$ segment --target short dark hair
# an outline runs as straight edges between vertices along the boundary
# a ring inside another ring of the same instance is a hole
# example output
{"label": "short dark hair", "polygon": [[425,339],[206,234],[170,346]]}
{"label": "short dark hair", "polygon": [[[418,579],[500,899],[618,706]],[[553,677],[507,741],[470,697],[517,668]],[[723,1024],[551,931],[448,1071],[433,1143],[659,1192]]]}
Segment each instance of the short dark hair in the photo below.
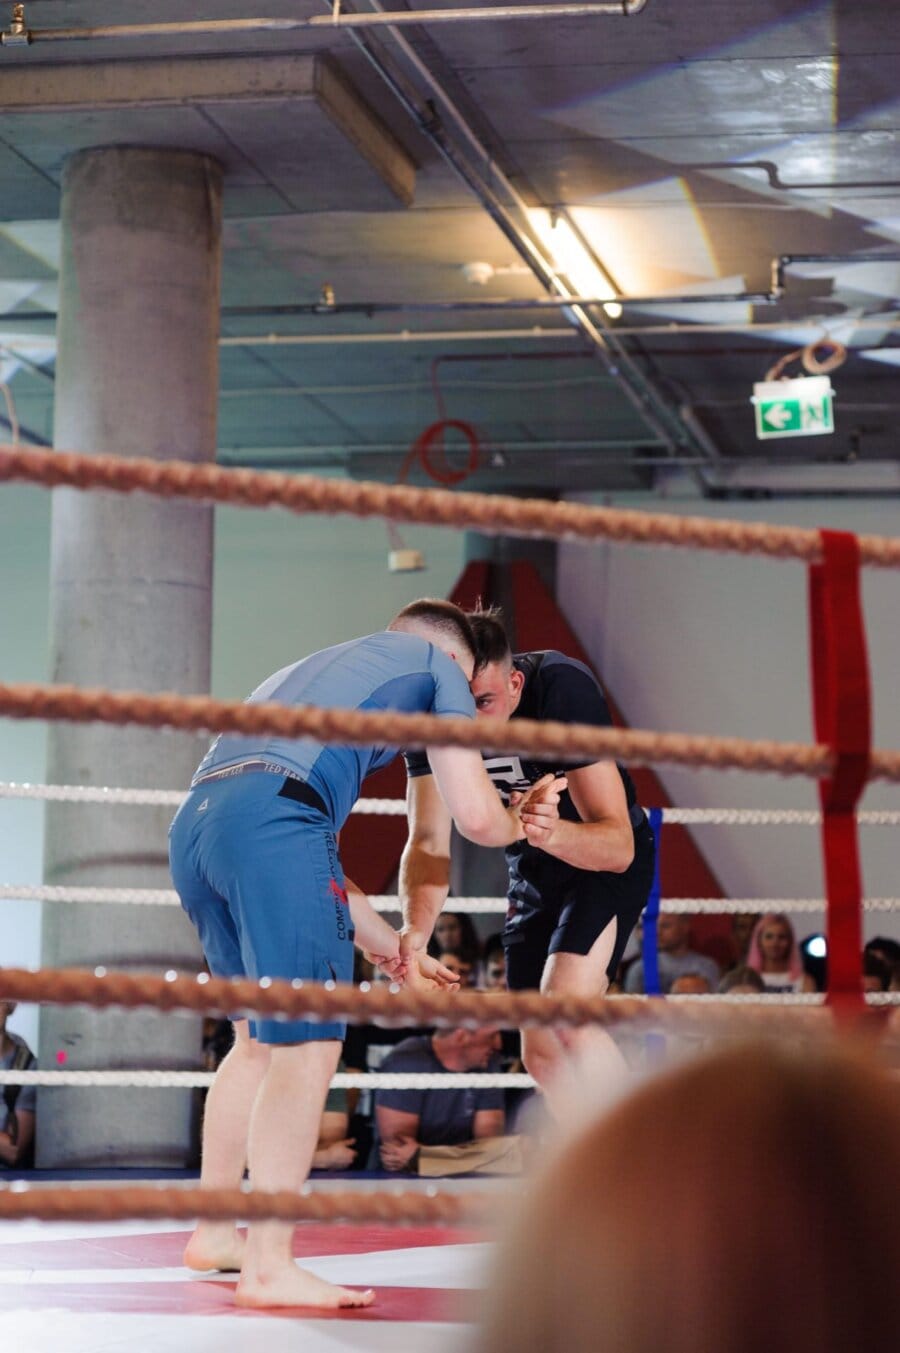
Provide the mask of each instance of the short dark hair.
{"label": "short dark hair", "polygon": [[873,953],[880,955],[892,965],[900,961],[900,943],[891,938],[883,936],[876,936],[868,941],[865,946],[865,953]]}
{"label": "short dark hair", "polygon": [[863,951],[863,975],[867,977],[873,977],[878,980],[882,991],[887,991],[890,985],[892,973],[890,964],[873,952]]}
{"label": "short dark hair", "polygon": [[502,611],[499,607],[479,608],[467,614],[476,642],[476,670],[494,663],[508,664],[512,656],[511,645],[503,622]]}
{"label": "short dark hair", "polygon": [[726,972],[719,983],[718,990],[719,994],[727,994],[734,986],[750,986],[759,992],[765,992],[765,985],[761,976],[756,970],[746,965],[739,965]]}
{"label": "short dark hair", "polygon": [[450,636],[465,647],[473,657],[477,658],[478,648],[476,638],[466,612],[451,602],[442,599],[430,598],[420,598],[403,607],[392,620],[391,627],[405,621],[418,621]]}

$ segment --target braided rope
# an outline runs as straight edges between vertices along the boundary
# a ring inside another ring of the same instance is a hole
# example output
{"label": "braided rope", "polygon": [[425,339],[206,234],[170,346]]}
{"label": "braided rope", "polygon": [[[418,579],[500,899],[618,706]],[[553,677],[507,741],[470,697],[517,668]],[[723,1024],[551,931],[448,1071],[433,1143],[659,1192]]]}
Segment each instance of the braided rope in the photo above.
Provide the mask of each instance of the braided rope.
{"label": "braided rope", "polygon": [[[33,901],[70,904],[181,906],[178,893],[168,889],[2,884],[0,888],[0,900]],[[814,913],[826,909],[827,900],[818,898],[663,898],[660,909],[670,913],[720,915],[757,912]],[[448,909],[453,912],[479,915],[505,914],[510,906],[506,897],[449,897]],[[388,914],[401,912],[400,898],[396,895],[372,895],[367,898],[375,911]],[[889,912],[900,910],[900,898],[864,898],[862,906],[868,912]]]}
{"label": "braided rope", "polygon": [[[815,530],[641,512],[504,496],[327,479],[182,462],[25,449],[0,445],[0,481],[28,481],[48,488],[62,485],[124,493],[139,491],[156,495],[253,507],[280,507],[295,513],[342,513],[362,517],[380,516],[398,522],[412,522],[533,538],[607,540],[619,543],[657,544],[816,562],[822,559],[820,533]],[[860,536],[860,555],[862,563],[885,568],[900,568],[900,540],[875,536]]]}
{"label": "braided rope", "polygon": [[[0,716],[28,719],[39,718],[239,733],[246,736],[273,735],[290,739],[311,736],[324,743],[405,747],[456,746],[546,757],[687,765],[718,769],[737,769],[821,778],[833,772],[833,754],[828,746],[615,729],[550,721],[482,719],[302,706],[289,707],[271,703],[250,704],[215,700],[210,697],[81,689],[70,686],[14,685],[0,683]],[[874,751],[870,763],[870,779],[900,780],[900,752]]]}
{"label": "braided rope", "polygon": [[[0,798],[112,804],[179,806],[184,797],[184,790],[132,789],[126,788],[36,784],[0,781]],[[816,826],[822,823],[822,814],[817,810],[779,810],[684,808],[667,807],[661,810],[664,824],[675,825],[790,825]],[[406,816],[406,800],[393,798],[360,798],[354,806],[354,814]],[[859,825],[900,826],[900,811],[870,810],[857,812],[856,817]]]}
{"label": "braided rope", "polygon": [[[784,1010],[767,1000],[738,1011],[727,1000],[655,1000],[637,996],[607,998],[520,992],[434,992],[378,985],[320,984],[259,979],[216,979],[202,973],[193,978],[170,971],[163,977],[112,972],[100,967],[91,972],[77,969],[44,970],[0,969],[0,999],[53,1004],[207,1012],[238,1017],[248,1016],[327,1022],[371,1023],[385,1027],[492,1028],[614,1026],[633,1024],[714,1034],[739,1029],[746,1034],[748,1023],[778,1033],[783,1027]],[[792,1010],[792,1025],[797,1034],[820,1032],[829,1026],[830,1011],[821,1008]],[[807,1004],[793,997],[789,1004]]]}
{"label": "braided rope", "polygon": [[17,1181],[0,1187],[0,1217],[8,1219],[28,1218],[49,1221],[117,1221],[131,1219],[192,1221],[199,1217],[244,1221],[271,1219],[294,1222],[304,1221],[405,1223],[412,1225],[438,1225],[489,1220],[496,1207],[496,1196],[477,1192],[440,1194],[434,1187],[421,1192],[408,1190],[280,1192],[274,1193],[237,1189],[203,1190],[198,1187],[142,1185],[92,1186],[80,1187],[44,1185],[34,1187]]}

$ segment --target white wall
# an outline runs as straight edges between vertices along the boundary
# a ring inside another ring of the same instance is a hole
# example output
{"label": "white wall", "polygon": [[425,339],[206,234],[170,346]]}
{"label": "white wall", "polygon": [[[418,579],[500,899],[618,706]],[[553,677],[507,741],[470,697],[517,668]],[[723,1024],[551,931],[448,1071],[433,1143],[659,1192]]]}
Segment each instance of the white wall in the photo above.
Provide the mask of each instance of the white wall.
{"label": "white wall", "polygon": [[[388,538],[382,522],[227,509],[217,510],[213,642],[213,692],[220,697],[241,699],[269,673],[315,649],[382,628],[397,609],[420,594],[447,595],[463,566],[463,536],[430,528],[403,528],[405,543],[426,553],[428,571],[408,574],[387,573]],[[0,682],[47,681],[50,494],[36,488],[0,485]],[[0,882],[33,884],[42,882],[43,808],[40,802],[0,798]],[[41,782],[45,779],[46,731],[42,722],[0,720],[0,781]],[[4,910],[0,938],[0,966],[37,966],[40,959],[40,905],[0,902]],[[36,1044],[36,1010],[21,1007],[9,1025]]]}
{"label": "white wall", "polygon": [[[560,550],[557,595],[632,728],[813,742],[807,638],[806,572],[803,564],[685,550],[609,545],[565,545]],[[731,897],[822,897],[823,884],[818,828],[707,827],[696,829],[698,841]],[[701,515],[888,535],[898,534],[898,508],[893,500],[788,500],[759,503],[709,503],[690,495],[652,506],[644,497],[603,499],[609,505]],[[900,748],[900,706],[895,688],[900,646],[900,574],[866,568],[863,589],[872,675],[875,746]],[[676,806],[818,808],[815,782],[767,775],[658,768]],[[900,828],[861,828],[865,892],[870,896],[900,896]],[[868,786],[862,807],[900,809],[897,786]],[[900,917],[869,914],[865,933],[900,934]],[[797,920],[803,934],[821,925],[821,916]]]}

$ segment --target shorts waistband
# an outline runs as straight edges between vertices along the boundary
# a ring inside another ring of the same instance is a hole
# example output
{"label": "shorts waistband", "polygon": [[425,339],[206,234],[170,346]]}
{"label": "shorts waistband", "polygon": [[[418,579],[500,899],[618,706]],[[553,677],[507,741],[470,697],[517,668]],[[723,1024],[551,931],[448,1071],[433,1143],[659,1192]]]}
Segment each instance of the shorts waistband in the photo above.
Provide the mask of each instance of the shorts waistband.
{"label": "shorts waistband", "polygon": [[207,773],[194,779],[191,787],[208,782],[231,778],[247,772],[261,772],[274,774],[301,782],[299,776],[288,768],[278,764],[258,759],[245,760]]}
{"label": "shorts waistband", "polygon": [[209,772],[194,779],[190,788],[209,782],[233,778],[247,772],[260,772],[273,774],[282,778],[283,782],[277,794],[314,808],[326,817],[329,815],[327,806],[318,792],[287,767],[259,759],[252,759]]}

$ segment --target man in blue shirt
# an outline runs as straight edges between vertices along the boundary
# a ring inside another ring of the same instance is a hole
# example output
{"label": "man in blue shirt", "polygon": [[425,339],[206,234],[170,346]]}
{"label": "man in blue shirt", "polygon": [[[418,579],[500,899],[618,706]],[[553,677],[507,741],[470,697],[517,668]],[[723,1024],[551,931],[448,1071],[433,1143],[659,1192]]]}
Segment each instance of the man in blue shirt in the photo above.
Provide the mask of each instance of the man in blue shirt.
{"label": "man in blue shirt", "polygon": [[[547,994],[604,995],[648,896],[654,873],[654,838],[627,771],[612,761],[566,765],[567,791],[548,802],[523,806],[524,838],[507,845],[509,911],[502,935],[509,989],[539,989]],[[513,655],[503,626],[494,612],[470,614],[482,661],[471,685],[478,712],[486,716],[611,725],[607,702],[595,677],[585,665],[553,650]],[[401,865],[400,890],[407,922],[403,946],[412,951],[426,942],[447,894],[450,820],[425,758],[413,751],[406,756],[410,785],[410,835]],[[552,1100],[573,1052],[590,1053],[601,1066],[621,1064],[613,1044],[599,1027],[567,1030],[523,1029],[523,1057],[527,1068]],[[556,767],[551,763],[506,755],[486,757],[486,768],[505,802],[526,791]]]}
{"label": "man in blue shirt", "polygon": [[[170,869],[184,908],[197,930],[214,976],[350,981],[353,940],[400,978],[407,970],[397,935],[341,871],[336,836],[357,798],[363,779],[397,755],[390,747],[325,744],[310,736],[292,739],[219,736],[199,767],[170,831]],[[247,1162],[255,1190],[300,1190],[308,1174],[328,1085],[337,1065],[344,1025],[264,1020],[235,1022],[235,1045],[221,1065],[206,1102],[201,1187],[239,1187]],[[475,666],[475,641],[464,613],[448,602],[423,600],[404,608],[384,631],[319,652],[272,675],[248,700],[360,710],[385,710],[474,717],[475,705],[468,685]],[[240,1270],[235,1301],[245,1307],[367,1305],[373,1294],[334,1286],[295,1266],[291,1253],[292,1225],[278,1222],[258,1222],[250,1226],[245,1248],[232,1224],[201,1220],[188,1245],[184,1260],[193,1270]],[[481,844],[506,845],[523,835],[518,809],[506,810],[496,796],[478,751],[438,747],[427,754],[437,787],[461,833]],[[423,957],[416,966],[427,976],[445,983],[451,975]],[[556,791],[552,778],[539,793]]]}

